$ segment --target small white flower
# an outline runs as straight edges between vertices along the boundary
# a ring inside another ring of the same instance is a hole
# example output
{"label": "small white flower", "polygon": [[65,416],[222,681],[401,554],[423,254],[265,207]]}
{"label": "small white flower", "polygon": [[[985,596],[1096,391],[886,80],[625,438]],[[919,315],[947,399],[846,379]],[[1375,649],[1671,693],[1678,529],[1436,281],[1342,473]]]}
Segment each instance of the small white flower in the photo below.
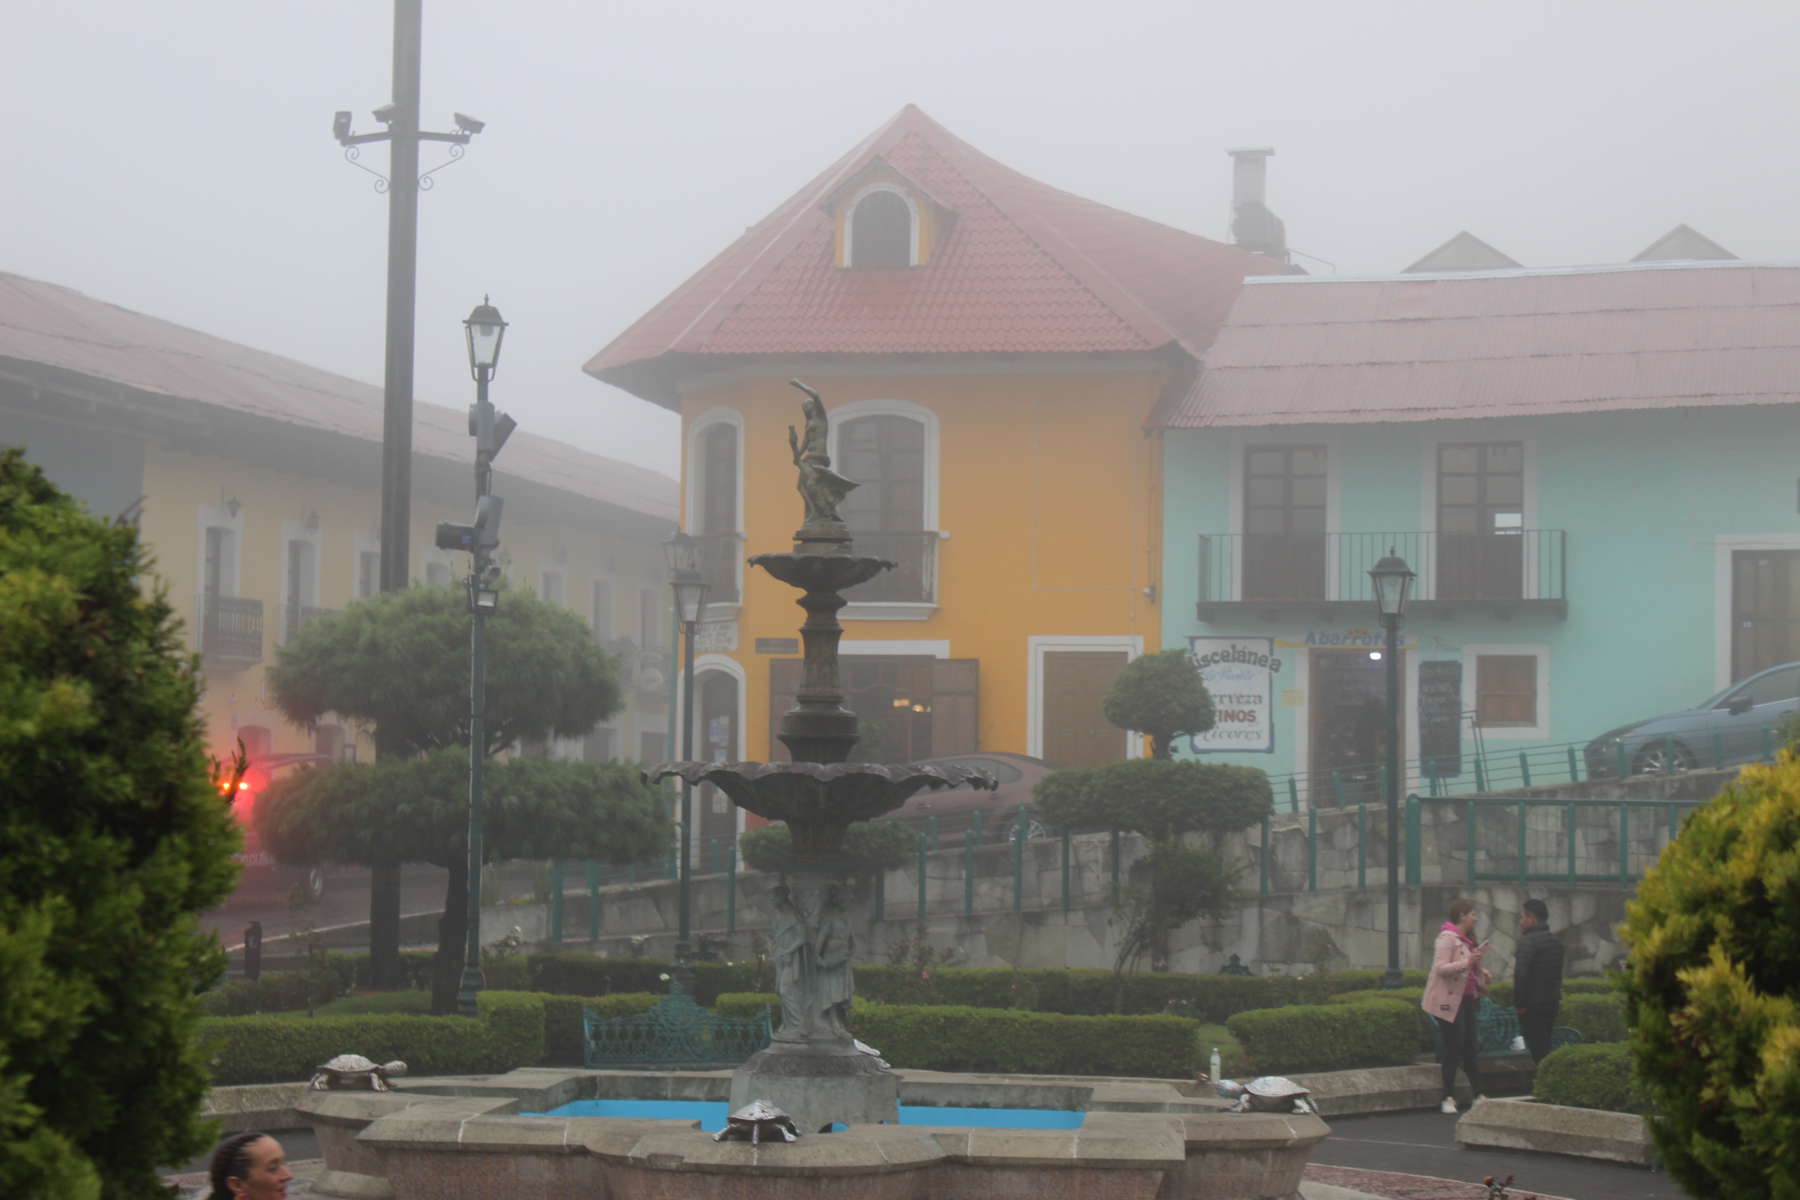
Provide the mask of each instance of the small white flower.
{"label": "small white flower", "polygon": [[661,982],[670,982],[671,976],[667,973],[663,973],[658,976]]}

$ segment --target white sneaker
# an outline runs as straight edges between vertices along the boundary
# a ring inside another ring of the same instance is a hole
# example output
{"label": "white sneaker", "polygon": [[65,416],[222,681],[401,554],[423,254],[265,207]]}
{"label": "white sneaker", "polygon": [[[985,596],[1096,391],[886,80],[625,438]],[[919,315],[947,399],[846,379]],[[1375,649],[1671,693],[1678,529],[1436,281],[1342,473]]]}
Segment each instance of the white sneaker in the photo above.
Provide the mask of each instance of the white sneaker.
{"label": "white sneaker", "polygon": [[1442,1101],[1440,1105],[1440,1112],[1449,1115],[1455,1115],[1459,1112],[1454,1098],[1446,1096]]}

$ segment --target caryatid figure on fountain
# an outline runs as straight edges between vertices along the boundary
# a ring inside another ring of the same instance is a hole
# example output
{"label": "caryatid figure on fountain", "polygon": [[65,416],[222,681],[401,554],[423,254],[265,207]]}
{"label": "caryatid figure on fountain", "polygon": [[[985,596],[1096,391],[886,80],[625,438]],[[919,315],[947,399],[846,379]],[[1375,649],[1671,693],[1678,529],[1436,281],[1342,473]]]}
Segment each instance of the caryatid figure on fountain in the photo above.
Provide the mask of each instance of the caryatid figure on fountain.
{"label": "caryatid figure on fountain", "polygon": [[814,878],[775,888],[776,920],[773,941],[778,992],[782,1010],[781,1028],[775,1040],[797,1042],[822,1041],[848,1042],[852,1039],[846,1024],[853,996],[852,966],[853,936],[843,909],[840,885]]}

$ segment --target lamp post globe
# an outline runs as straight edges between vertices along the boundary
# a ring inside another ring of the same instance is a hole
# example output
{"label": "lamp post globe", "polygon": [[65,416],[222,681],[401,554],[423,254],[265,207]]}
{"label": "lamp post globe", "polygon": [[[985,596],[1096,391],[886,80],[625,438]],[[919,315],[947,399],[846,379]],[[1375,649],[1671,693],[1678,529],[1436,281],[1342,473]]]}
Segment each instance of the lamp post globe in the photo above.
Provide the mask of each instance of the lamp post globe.
{"label": "lamp post globe", "polygon": [[474,308],[464,322],[468,353],[472,376],[479,382],[485,372],[490,379],[496,369],[507,324],[485,296],[483,302]]}
{"label": "lamp post globe", "polygon": [[1402,979],[1399,958],[1399,796],[1405,771],[1400,755],[1398,632],[1417,575],[1392,549],[1369,570],[1375,601],[1385,632],[1385,665],[1387,704],[1387,748],[1383,777],[1387,826],[1388,883],[1387,888],[1387,965],[1383,978],[1383,987],[1399,988]]}

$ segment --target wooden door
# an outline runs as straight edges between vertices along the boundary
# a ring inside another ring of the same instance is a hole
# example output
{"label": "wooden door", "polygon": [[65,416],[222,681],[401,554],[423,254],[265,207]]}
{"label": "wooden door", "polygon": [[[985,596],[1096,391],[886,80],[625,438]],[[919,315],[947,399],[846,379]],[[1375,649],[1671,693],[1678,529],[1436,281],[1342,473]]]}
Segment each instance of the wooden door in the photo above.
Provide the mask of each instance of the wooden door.
{"label": "wooden door", "polygon": [[1121,760],[1127,756],[1126,733],[1105,719],[1101,702],[1130,658],[1126,650],[1110,651],[1048,651],[1043,656],[1040,704],[1043,739],[1042,758],[1058,767],[1092,766]]}

